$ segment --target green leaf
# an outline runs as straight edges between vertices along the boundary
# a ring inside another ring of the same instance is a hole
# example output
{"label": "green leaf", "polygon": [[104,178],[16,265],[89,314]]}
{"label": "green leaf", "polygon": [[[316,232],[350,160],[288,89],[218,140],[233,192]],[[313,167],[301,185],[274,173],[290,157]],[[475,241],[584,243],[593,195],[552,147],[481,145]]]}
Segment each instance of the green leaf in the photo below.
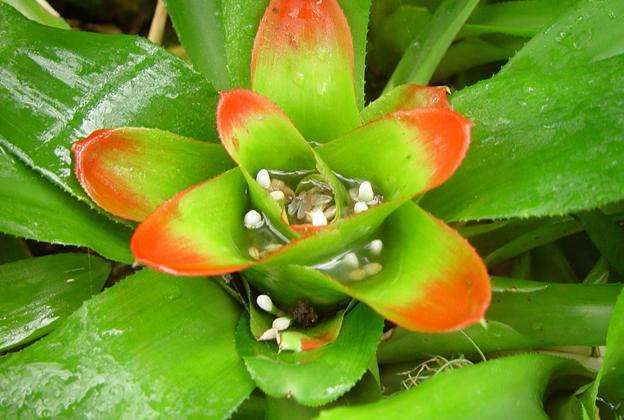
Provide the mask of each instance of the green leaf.
{"label": "green leaf", "polygon": [[561,0],[557,1],[545,0],[522,0],[520,1],[507,1],[491,4],[487,4],[477,8],[459,33],[457,38],[492,33],[500,33],[518,36],[531,37],[535,35],[574,5],[575,0]]}
{"label": "green leaf", "polygon": [[111,259],[130,263],[134,260],[128,248],[131,231],[126,227],[111,221],[104,216],[93,211],[85,204],[64,193],[23,163],[10,155],[0,145],[0,232],[35,240],[68,245],[86,246]]}
{"label": "green leaf", "polygon": [[243,358],[250,374],[256,383],[267,395],[278,398],[288,396],[305,405],[316,406],[335,400],[354,386],[366,371],[370,360],[374,354],[383,326],[383,320],[361,303],[345,316],[342,329],[338,338],[335,342],[314,350],[297,353],[284,352],[279,354],[274,344],[256,341],[250,330],[249,319],[245,314],[241,319],[236,330],[236,339],[238,352]]}
{"label": "green leaf", "polygon": [[437,8],[428,25],[426,30],[420,31],[413,40],[410,46],[404,54],[385,87],[385,92],[396,86],[406,83],[427,84],[437,66],[455,37],[478,3],[478,0],[443,0]]}
{"label": "green leaf", "polygon": [[582,223],[592,241],[601,253],[609,263],[619,274],[624,276],[624,232],[620,226],[599,210],[595,210],[590,212],[579,213],[577,216]]}
{"label": "green leaf", "polygon": [[41,3],[36,0],[0,0],[0,3],[3,2],[12,6],[29,19],[44,25],[61,29],[70,29],[70,26],[62,18],[57,15],[53,15],[50,11],[43,7]]}
{"label": "green leaf", "polygon": [[622,415],[622,404],[624,401],[624,292],[619,295],[609,326],[606,341],[606,352],[599,372],[591,388],[584,392],[582,398],[583,403],[591,418],[595,418],[595,401],[599,394],[607,403],[618,409]]}
{"label": "green leaf", "polygon": [[0,264],[3,264],[31,257],[30,251],[27,245],[23,239],[0,233]]}
{"label": "green leaf", "polygon": [[460,354],[477,356],[479,351],[486,353],[510,350],[519,350],[552,346],[597,346],[604,345],[610,318],[618,295],[622,289],[622,284],[591,285],[577,284],[559,284],[499,278],[494,277],[492,281],[494,291],[490,308],[486,314],[487,328],[480,325],[475,325],[461,332],[441,334],[430,334],[410,333],[402,329],[397,329],[389,340],[383,342],[380,346],[378,354],[380,363],[392,363],[413,360],[426,355],[437,354],[446,356]]}
{"label": "green leaf", "polygon": [[592,64],[545,73],[538,68],[497,77],[481,82],[458,93],[453,100],[454,107],[475,123],[471,147],[465,160],[454,176],[440,188],[428,194],[421,202],[424,207],[446,220],[471,220],[554,215],[559,215],[597,207],[624,198],[624,142],[622,138],[624,119],[619,111],[624,104],[624,55]]}
{"label": "green leaf", "polygon": [[195,138],[216,138],[214,116],[216,93],[200,75],[190,70],[186,64],[142,38],[61,30],[42,26],[25,19],[11,7],[0,3],[0,107],[3,111],[0,116],[0,143],[42,174],[77,197],[88,199],[72,173],[70,146],[75,141],[97,129],[120,126],[133,126],[163,129]]}
{"label": "green leaf", "polygon": [[528,354],[493,360],[476,365],[444,372],[407,391],[399,393],[375,403],[354,407],[344,407],[322,412],[319,420],[340,419],[415,418],[430,419],[441,418],[464,419],[548,419],[542,407],[542,400],[546,397],[549,384],[558,381],[565,381],[566,377],[582,373],[582,368],[573,361],[551,356],[535,354]]}
{"label": "green leaf", "polygon": [[0,365],[0,383],[3,393],[0,409],[1,417],[114,417],[129,416],[133,417],[160,416],[171,418],[203,417],[222,418],[229,416],[254,388],[235,349],[233,332],[241,311],[218,285],[206,278],[186,279],[166,276],[145,270],[122,281],[86,303],[49,336],[18,353],[3,359]]}
{"label": "green leaf", "polygon": [[[501,71],[501,74],[517,73],[539,69],[545,73],[563,69],[567,67],[595,62],[624,53],[624,2],[617,0],[582,0],[563,14],[549,27],[536,36],[520,51],[509,62]],[[581,90],[580,85],[574,88]]]}
{"label": "green leaf", "polygon": [[204,74],[216,89],[226,89],[231,85],[227,67],[227,60],[225,48],[225,37],[221,7],[221,0],[166,0],[166,6],[180,40],[191,60],[195,69]]}
{"label": "green leaf", "polygon": [[100,258],[86,254],[57,254],[43,257],[31,258],[7,264],[0,265],[0,292],[4,298],[0,301],[0,352],[14,348],[30,342],[50,332],[65,318],[80,306],[82,302],[100,291],[110,272],[110,266]]}
{"label": "green leaf", "polygon": [[163,130],[131,127],[95,131],[87,138],[75,143],[72,147],[76,176],[86,192],[101,207],[117,216],[136,221],[143,220],[165,201],[177,193],[195,184],[218,175],[234,165],[221,145],[203,142],[174,134]]}

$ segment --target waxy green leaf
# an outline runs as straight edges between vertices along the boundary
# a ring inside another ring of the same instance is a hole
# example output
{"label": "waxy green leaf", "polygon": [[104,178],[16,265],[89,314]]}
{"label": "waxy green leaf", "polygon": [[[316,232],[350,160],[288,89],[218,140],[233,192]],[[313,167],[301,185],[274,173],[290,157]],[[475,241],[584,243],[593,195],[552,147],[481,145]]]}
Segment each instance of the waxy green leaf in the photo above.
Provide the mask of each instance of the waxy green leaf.
{"label": "waxy green leaf", "polygon": [[321,405],[334,400],[351,389],[366,371],[371,358],[374,354],[382,331],[383,320],[367,307],[360,304],[345,316],[340,334],[335,342],[316,349],[298,353],[286,352],[278,353],[275,343],[257,342],[251,332],[248,317],[244,314],[237,327],[236,336],[237,349],[244,361],[251,376],[259,387],[268,395],[274,397],[290,397],[303,404],[313,406]]}
{"label": "waxy green leaf", "polygon": [[97,129],[121,126],[139,126],[169,130],[178,134],[203,139],[216,139],[214,120],[216,93],[201,75],[194,72],[182,61],[170,55],[143,38],[61,30],[42,26],[29,21],[8,5],[0,4],[0,107],[3,111],[0,116],[0,143],[46,177],[81,199],[87,199],[86,195],[72,174],[70,146],[77,140]]}
{"label": "waxy green leaf", "polygon": [[455,175],[441,187],[425,196],[421,202],[424,207],[446,220],[469,220],[558,215],[594,208],[624,198],[624,143],[622,135],[624,131],[624,119],[619,111],[624,104],[624,55],[591,64],[544,73],[538,68],[503,75],[481,82],[458,93],[453,99],[453,106],[475,123],[472,143],[465,160]]}
{"label": "waxy green leaf", "polygon": [[610,264],[619,274],[624,276],[624,230],[609,217],[599,210],[581,213],[576,215],[582,223],[592,241]]}
{"label": "waxy green leaf", "polygon": [[130,230],[126,227],[113,222],[92,210],[85,204],[66,194],[7,152],[0,145],[0,232],[35,240],[68,245],[86,246],[111,259],[124,262],[133,262],[129,248]]}
{"label": "waxy green leaf", "polygon": [[213,177],[232,167],[233,164],[222,146],[199,141],[177,135],[163,130],[142,128],[125,127],[107,130],[98,130],[72,146],[76,177],[90,197],[102,208],[120,217],[137,221],[143,220],[165,201],[177,193],[199,182]]}
{"label": "waxy green leaf", "polygon": [[583,373],[583,369],[577,363],[570,360],[546,355],[528,354],[497,359],[471,366],[442,373],[407,391],[401,392],[375,403],[354,407],[342,407],[322,412],[318,419],[324,420],[335,419],[385,419],[414,418],[433,419],[441,418],[464,419],[548,419],[543,407],[543,399],[554,389],[565,388],[565,380]]}
{"label": "waxy green leaf", "polygon": [[230,85],[230,79],[227,67],[227,59],[225,47],[225,35],[221,7],[222,0],[166,0],[167,9],[179,38],[191,60],[195,69],[204,74],[216,89],[227,89]]}
{"label": "waxy green leaf", "polygon": [[35,258],[30,258],[7,264],[0,265],[0,326],[0,353],[30,342],[50,332],[65,318],[80,306],[82,302],[100,291],[110,272],[110,266],[100,258],[86,254],[58,254]]}
{"label": "waxy green leaf", "polygon": [[51,11],[46,9],[38,0],[1,0],[0,2],[6,3],[12,6],[29,19],[44,25],[62,29],[70,29],[70,26],[60,17],[51,13]]}
{"label": "waxy green leaf", "polygon": [[413,360],[426,355],[437,354],[447,356],[460,354],[469,355],[478,355],[479,351],[486,353],[510,350],[518,350],[554,346],[597,346],[604,345],[607,334],[607,328],[612,315],[617,297],[622,289],[622,284],[591,285],[577,284],[557,284],[493,277],[492,282],[493,295],[491,305],[486,314],[487,328],[480,325],[474,325],[461,332],[441,334],[428,334],[412,333],[400,328],[395,330],[391,338],[380,345],[378,356],[381,363],[392,363]]}
{"label": "waxy green leaf", "polygon": [[254,388],[234,347],[234,328],[241,311],[217,284],[207,278],[189,279],[170,277],[145,270],[122,281],[86,303],[50,335],[22,351],[5,358],[0,362],[0,386],[2,390],[0,413],[1,417],[80,417],[161,416],[171,418],[204,417],[227,418]]}

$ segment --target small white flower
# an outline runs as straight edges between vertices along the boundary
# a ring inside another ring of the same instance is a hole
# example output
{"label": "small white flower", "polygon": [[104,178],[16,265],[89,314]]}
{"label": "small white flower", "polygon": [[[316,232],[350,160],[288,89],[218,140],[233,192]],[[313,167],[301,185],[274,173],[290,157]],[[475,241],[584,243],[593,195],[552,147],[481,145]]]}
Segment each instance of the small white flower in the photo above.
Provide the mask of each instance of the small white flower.
{"label": "small white flower", "polygon": [[273,303],[271,299],[268,295],[262,294],[263,295],[258,295],[256,301],[257,305],[263,310],[267,312],[271,313],[274,311],[274,307]]}
{"label": "small white flower", "polygon": [[354,208],[354,213],[358,214],[368,210],[368,205],[364,202],[359,201],[355,203]]}
{"label": "small white flower", "polygon": [[358,193],[358,201],[367,202],[372,201],[375,197],[375,195],[371,184],[369,181],[365,181],[359,186]]}
{"label": "small white flower", "polygon": [[257,173],[256,178],[256,180],[260,185],[262,188],[267,189],[271,186],[271,181],[269,173],[266,169],[262,169]]}
{"label": "small white flower", "polygon": [[366,275],[371,276],[376,274],[380,272],[383,268],[381,264],[374,262],[373,263],[369,263],[364,266],[363,269],[365,271]]}
{"label": "small white flower", "polygon": [[258,211],[254,210],[250,210],[245,214],[244,219],[244,224],[246,228],[251,229],[257,229],[261,227],[264,223],[262,217]]}
{"label": "small white flower", "polygon": [[379,239],[375,239],[369,243],[368,248],[373,255],[380,255],[383,248],[383,242]]}
{"label": "small white flower", "polygon": [[271,198],[275,201],[281,201],[285,199],[285,195],[283,191],[279,190],[275,190],[270,193]]}
{"label": "small white flower", "polygon": [[343,258],[343,263],[347,266],[351,268],[356,268],[359,266],[359,262],[358,258],[355,253],[351,252],[348,252]]}
{"label": "small white flower", "polygon": [[257,339],[260,341],[268,341],[276,339],[278,335],[278,330],[274,329],[276,328],[272,328],[267,330]]}
{"label": "small white flower", "polygon": [[312,225],[315,226],[326,226],[328,223],[327,218],[322,210],[318,209],[314,210],[310,213],[311,217]]}
{"label": "small white flower", "polygon": [[274,320],[272,324],[272,328],[278,331],[282,331],[288,329],[291,323],[291,319],[287,317],[279,317],[275,319]]}

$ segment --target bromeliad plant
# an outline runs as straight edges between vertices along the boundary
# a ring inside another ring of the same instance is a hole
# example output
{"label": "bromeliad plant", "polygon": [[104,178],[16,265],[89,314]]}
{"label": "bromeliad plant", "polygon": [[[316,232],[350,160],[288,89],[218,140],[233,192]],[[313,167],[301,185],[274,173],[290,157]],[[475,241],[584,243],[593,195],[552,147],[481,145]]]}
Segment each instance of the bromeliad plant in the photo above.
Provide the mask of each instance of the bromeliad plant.
{"label": "bromeliad plant", "polygon": [[[273,0],[266,9],[256,35],[251,60],[252,91],[240,89],[221,92],[217,110],[217,125],[222,147],[180,137],[168,132],[138,128],[101,129],[73,145],[76,175],[86,192],[98,205],[117,216],[140,222],[131,241],[137,263],[178,276],[224,275],[240,271],[244,279],[290,314],[299,305],[308,304],[315,313],[333,310],[349,296],[363,302],[394,323],[414,331],[435,332],[459,330],[483,319],[490,297],[489,279],[484,265],[472,247],[454,231],[421,209],[411,200],[445,182],[457,169],[469,148],[471,123],[451,108],[444,87],[403,86],[388,93],[359,114],[355,92],[353,48],[348,23],[337,1]],[[278,319],[277,328],[255,333],[258,338],[281,341],[291,314]],[[150,150],[167,150],[168,161],[157,161]],[[238,167],[222,172],[228,165],[225,150]],[[303,348],[310,349],[335,336],[330,335]],[[151,173],[169,173],[165,183]]]}

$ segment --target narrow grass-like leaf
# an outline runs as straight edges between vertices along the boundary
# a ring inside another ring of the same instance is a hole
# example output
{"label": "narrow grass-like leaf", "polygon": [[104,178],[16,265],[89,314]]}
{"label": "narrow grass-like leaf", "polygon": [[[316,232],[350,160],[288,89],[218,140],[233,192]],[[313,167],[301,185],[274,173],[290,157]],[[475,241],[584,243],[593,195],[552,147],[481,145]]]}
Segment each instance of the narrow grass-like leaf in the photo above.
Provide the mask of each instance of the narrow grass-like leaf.
{"label": "narrow grass-like leaf", "polygon": [[0,107],[3,111],[0,115],[0,143],[45,176],[77,197],[87,200],[87,196],[72,174],[71,144],[97,129],[124,126],[158,128],[199,139],[216,139],[214,110],[216,102],[216,92],[201,75],[189,69],[188,65],[142,38],[62,30],[46,27],[27,20],[11,7],[0,3]]}
{"label": "narrow grass-like leaf", "polygon": [[383,320],[367,307],[360,304],[345,316],[340,334],[335,342],[314,350],[297,353],[288,352],[278,353],[275,343],[257,342],[250,331],[248,316],[244,315],[239,322],[236,333],[237,349],[244,361],[251,376],[259,387],[268,395],[274,397],[290,397],[305,405],[317,406],[334,400],[351,389],[366,371],[370,358],[374,355],[383,325]]}
{"label": "narrow grass-like leaf", "polygon": [[0,232],[45,242],[89,247],[107,258],[124,262],[132,262],[133,259],[129,249],[130,229],[114,222],[92,210],[85,204],[66,194],[16,158],[12,156],[0,146]]}
{"label": "narrow grass-like leaf", "polygon": [[565,377],[576,376],[583,373],[583,369],[576,362],[552,356],[534,354],[508,357],[490,361],[440,374],[409,390],[399,393],[375,403],[354,407],[342,407],[322,412],[318,419],[322,420],[339,419],[372,419],[433,418],[494,420],[502,418],[509,419],[548,419],[542,405],[549,384],[558,380],[560,389]]}
{"label": "narrow grass-like leaf", "polygon": [[599,210],[593,210],[595,211],[579,213],[577,216],[582,223],[592,241],[596,246],[604,257],[609,263],[620,275],[624,276],[624,230],[620,226]]}
{"label": "narrow grass-like leaf", "polygon": [[195,69],[205,75],[215,88],[219,90],[228,88],[230,84],[230,79],[227,67],[227,59],[225,49],[225,38],[221,8],[221,0],[166,0],[167,10],[168,11],[181,42],[189,56]]}
{"label": "narrow grass-like leaf", "polygon": [[428,25],[427,30],[419,32],[414,39],[397,66],[386,86],[385,92],[396,86],[406,83],[427,84],[437,66],[455,37],[478,3],[478,0],[443,0],[437,8]]}
{"label": "narrow grass-like leaf", "polygon": [[475,325],[461,332],[441,334],[429,334],[409,333],[402,329],[397,329],[391,338],[381,344],[378,354],[381,363],[392,363],[413,360],[426,355],[437,354],[446,356],[460,354],[477,356],[479,351],[486,353],[509,350],[520,350],[551,346],[599,346],[605,343],[609,321],[614,310],[616,299],[622,288],[622,284],[593,285],[571,284],[559,284],[499,278],[494,277],[493,282],[493,294],[491,306],[486,314],[487,328],[480,325]]}
{"label": "narrow grass-like leaf", "polygon": [[0,265],[0,293],[3,297],[0,301],[0,352],[12,349],[32,341],[50,332],[65,318],[80,306],[83,302],[100,291],[110,272],[110,266],[100,258],[86,254],[57,254],[43,257],[31,258],[7,264]]}
{"label": "narrow grass-like leaf", "polygon": [[234,343],[234,329],[241,310],[217,284],[207,278],[187,279],[170,277],[145,270],[124,280],[87,302],[50,335],[22,351],[5,358],[0,362],[0,387],[2,391],[0,413],[1,417],[121,417],[125,416],[182,418],[193,417],[224,418],[229,416],[254,388],[236,351]]}

